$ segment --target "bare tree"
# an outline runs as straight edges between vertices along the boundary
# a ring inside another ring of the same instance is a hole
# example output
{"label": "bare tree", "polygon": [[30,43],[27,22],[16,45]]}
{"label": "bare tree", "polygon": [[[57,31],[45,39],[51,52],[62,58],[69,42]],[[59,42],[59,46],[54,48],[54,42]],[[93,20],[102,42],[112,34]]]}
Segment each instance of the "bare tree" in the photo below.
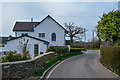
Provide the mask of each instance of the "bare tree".
{"label": "bare tree", "polygon": [[22,54],[26,52],[27,51],[29,51],[31,45],[29,43],[28,45],[29,39],[25,40],[26,39],[21,39],[23,40],[19,41],[19,45],[17,47],[18,49]]}
{"label": "bare tree", "polygon": [[81,26],[78,26],[73,23],[67,23],[69,24],[65,23],[65,26],[68,31],[68,34],[65,36],[70,37],[71,42],[72,44],[74,38],[74,40],[78,39],[77,40],[83,39],[81,38],[83,37],[86,30],[84,30],[86,29]]}

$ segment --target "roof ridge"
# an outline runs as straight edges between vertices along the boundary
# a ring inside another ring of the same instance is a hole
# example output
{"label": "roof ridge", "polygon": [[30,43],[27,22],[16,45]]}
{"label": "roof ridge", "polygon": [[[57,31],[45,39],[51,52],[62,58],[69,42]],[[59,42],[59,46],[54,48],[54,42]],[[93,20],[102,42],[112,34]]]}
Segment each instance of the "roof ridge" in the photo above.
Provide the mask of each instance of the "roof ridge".
{"label": "roof ridge", "polygon": [[[37,24],[36,25],[35,27],[41,23],[42,22],[49,17],[50,18],[56,23],[63,29],[66,31],[67,31],[61,24],[57,22],[54,18],[49,15],[44,18]],[[33,26],[33,28],[34,28],[34,27]]]}
{"label": "roof ridge", "polygon": [[[23,21],[15,21],[17,22],[21,22]],[[35,22],[30,22],[29,20],[30,23],[34,23]],[[28,22],[28,21],[24,21],[24,22]],[[38,22],[39,22],[39,21],[38,20]]]}

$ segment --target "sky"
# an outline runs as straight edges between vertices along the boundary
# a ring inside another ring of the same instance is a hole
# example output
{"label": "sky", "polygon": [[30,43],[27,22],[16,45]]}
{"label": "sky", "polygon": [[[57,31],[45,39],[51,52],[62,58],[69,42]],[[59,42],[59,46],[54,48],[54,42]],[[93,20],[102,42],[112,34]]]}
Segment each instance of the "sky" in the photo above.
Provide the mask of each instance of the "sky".
{"label": "sky", "polygon": [[103,13],[108,13],[108,12],[113,10],[118,10],[118,0],[109,0],[109,3],[108,0],[100,1],[101,0],[96,1],[92,0],[86,1],[88,0],[82,1],[75,1],[69,0],[71,1],[63,0],[57,2],[53,0],[49,1],[48,0],[42,1],[44,0],[38,1],[40,0],[33,0],[35,1],[30,0],[29,2],[21,0],[22,1],[18,0],[17,2],[14,0],[2,0],[2,2],[0,4],[0,36],[7,36],[11,35],[13,36],[15,35],[13,31],[12,30],[14,26],[16,21],[24,21],[29,22],[32,17],[33,19],[33,21],[38,22],[40,21],[48,15],[50,15],[65,28],[64,23],[74,22],[76,26],[77,25],[79,26],[81,25],[88,30],[86,33],[87,41],[92,39],[92,31],[97,24],[97,23],[100,19],[99,16],[102,16]]}

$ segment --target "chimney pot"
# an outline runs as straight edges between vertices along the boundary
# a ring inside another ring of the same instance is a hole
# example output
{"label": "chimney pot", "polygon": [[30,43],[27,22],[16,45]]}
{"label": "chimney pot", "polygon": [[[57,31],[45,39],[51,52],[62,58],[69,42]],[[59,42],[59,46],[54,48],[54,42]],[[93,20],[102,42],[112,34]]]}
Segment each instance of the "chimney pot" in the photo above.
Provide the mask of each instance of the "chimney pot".
{"label": "chimney pot", "polygon": [[13,36],[9,35],[8,40],[12,39],[12,37]]}
{"label": "chimney pot", "polygon": [[33,22],[33,18],[31,18],[31,22]]}

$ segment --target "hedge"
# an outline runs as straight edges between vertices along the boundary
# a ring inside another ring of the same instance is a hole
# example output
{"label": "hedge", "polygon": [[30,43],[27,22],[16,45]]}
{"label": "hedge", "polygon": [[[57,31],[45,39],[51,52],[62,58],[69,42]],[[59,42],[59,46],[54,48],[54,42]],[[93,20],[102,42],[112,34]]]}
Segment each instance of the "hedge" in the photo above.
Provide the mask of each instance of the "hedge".
{"label": "hedge", "polygon": [[51,46],[45,51],[47,52],[54,51],[55,53],[59,53],[68,52],[69,50],[67,46]]}
{"label": "hedge", "polygon": [[120,47],[117,47],[113,46],[115,47],[111,46],[101,46],[101,47],[100,51],[101,55],[100,59],[103,64],[104,62],[104,65],[110,66],[108,68],[120,75]]}
{"label": "hedge", "polygon": [[82,48],[70,48],[70,52],[75,52],[86,51],[86,49]]}

